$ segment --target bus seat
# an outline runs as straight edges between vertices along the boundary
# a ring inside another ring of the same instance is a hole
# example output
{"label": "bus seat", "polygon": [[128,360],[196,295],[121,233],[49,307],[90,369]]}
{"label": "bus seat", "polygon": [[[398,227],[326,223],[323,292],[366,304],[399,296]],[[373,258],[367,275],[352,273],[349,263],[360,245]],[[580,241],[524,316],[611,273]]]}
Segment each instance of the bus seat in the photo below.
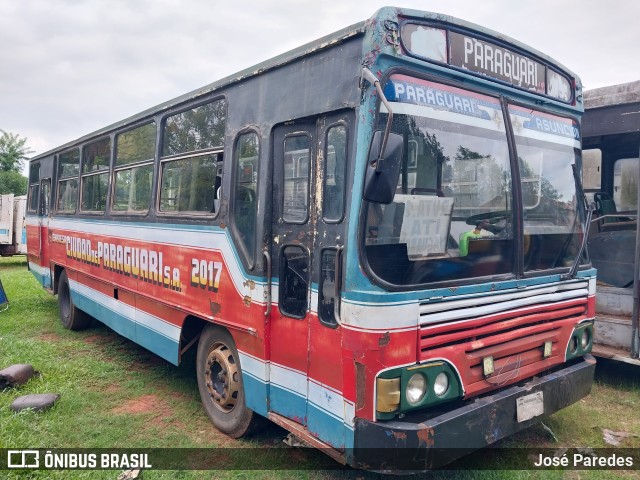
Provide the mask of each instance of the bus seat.
{"label": "bus seat", "polygon": [[599,219],[597,223],[598,225],[599,231],[606,230],[624,230],[635,227],[636,222],[628,217],[623,217],[609,216],[617,213],[617,208],[614,200],[609,195],[607,192],[598,192],[594,194],[594,200],[596,208],[596,214],[600,217],[607,216],[604,218]]}
{"label": "bus seat", "polygon": [[[596,207],[596,213],[600,216],[615,214],[617,210],[615,202],[606,192],[598,192],[594,194],[594,199]],[[616,221],[615,217],[610,217],[602,219],[602,223],[608,223]]]}

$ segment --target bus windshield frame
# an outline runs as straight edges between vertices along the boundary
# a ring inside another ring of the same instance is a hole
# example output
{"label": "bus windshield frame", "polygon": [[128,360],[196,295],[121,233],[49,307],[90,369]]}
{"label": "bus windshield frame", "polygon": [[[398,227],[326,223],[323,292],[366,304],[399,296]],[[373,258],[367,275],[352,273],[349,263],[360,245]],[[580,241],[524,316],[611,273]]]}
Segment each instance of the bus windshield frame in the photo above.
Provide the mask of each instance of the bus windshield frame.
{"label": "bus windshield frame", "polygon": [[[384,90],[394,112],[392,131],[406,137],[403,163],[394,199],[388,206],[364,201],[361,227],[361,258],[368,274],[375,282],[390,290],[446,286],[500,279],[519,278],[564,271],[571,266],[579,249],[584,229],[585,209],[572,173],[571,163],[580,164],[580,135],[577,119],[553,113],[500,96],[457,86],[413,72],[394,70],[387,76]],[[386,107],[379,103],[376,126],[381,129],[387,121]],[[584,254],[580,265],[589,263]]]}

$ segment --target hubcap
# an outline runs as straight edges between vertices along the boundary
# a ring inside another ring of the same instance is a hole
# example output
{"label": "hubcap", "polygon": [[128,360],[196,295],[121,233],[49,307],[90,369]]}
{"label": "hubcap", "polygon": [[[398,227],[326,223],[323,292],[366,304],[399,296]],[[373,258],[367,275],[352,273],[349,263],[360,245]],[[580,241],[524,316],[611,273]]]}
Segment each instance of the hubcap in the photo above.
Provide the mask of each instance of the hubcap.
{"label": "hubcap", "polygon": [[223,412],[227,413],[234,409],[237,402],[239,389],[239,374],[236,362],[230,349],[225,344],[219,343],[214,345],[208,356],[204,374],[205,372],[206,385],[209,395],[213,401],[214,405]]}

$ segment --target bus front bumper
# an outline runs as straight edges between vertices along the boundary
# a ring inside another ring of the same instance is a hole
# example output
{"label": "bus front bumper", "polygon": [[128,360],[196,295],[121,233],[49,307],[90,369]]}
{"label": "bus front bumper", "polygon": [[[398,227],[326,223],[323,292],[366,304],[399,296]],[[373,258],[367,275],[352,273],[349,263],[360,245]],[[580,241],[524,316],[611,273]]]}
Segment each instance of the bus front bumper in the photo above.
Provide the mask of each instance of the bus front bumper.
{"label": "bus front bumper", "polygon": [[[578,363],[533,379],[523,384],[506,388],[494,394],[483,396],[461,407],[430,418],[422,412],[408,414],[399,420],[374,422],[356,418],[353,456],[348,463],[358,468],[381,471],[411,470],[428,470],[441,467],[472,451],[486,446],[539,422],[548,416],[576,402],[590,393],[595,369],[595,358],[586,354]],[[528,400],[537,405],[527,410]],[[537,414],[532,418],[526,419],[532,413]],[[521,418],[518,422],[518,410]]]}

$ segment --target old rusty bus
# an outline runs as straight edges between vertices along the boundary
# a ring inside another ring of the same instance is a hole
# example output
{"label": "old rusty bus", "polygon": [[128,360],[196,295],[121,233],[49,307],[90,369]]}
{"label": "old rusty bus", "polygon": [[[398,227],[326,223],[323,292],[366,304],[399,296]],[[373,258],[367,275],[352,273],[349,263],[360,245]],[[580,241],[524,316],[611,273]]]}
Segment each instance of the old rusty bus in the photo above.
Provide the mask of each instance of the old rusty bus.
{"label": "old rusty bus", "polygon": [[39,155],[30,164],[28,214],[29,267],[42,285],[58,295],[63,325],[74,330],[87,327],[90,316],[176,365],[189,348],[197,348],[197,378],[204,407],[216,428],[234,437],[246,435],[263,416],[346,464],[374,469],[433,467],[445,462],[440,454],[450,447],[479,448],[525,428],[589,394],[595,366],[592,348],[596,277],[584,250],[587,209],[579,182],[582,93],[579,77],[547,56],[503,35],[452,17],[386,7],[367,20]]}

